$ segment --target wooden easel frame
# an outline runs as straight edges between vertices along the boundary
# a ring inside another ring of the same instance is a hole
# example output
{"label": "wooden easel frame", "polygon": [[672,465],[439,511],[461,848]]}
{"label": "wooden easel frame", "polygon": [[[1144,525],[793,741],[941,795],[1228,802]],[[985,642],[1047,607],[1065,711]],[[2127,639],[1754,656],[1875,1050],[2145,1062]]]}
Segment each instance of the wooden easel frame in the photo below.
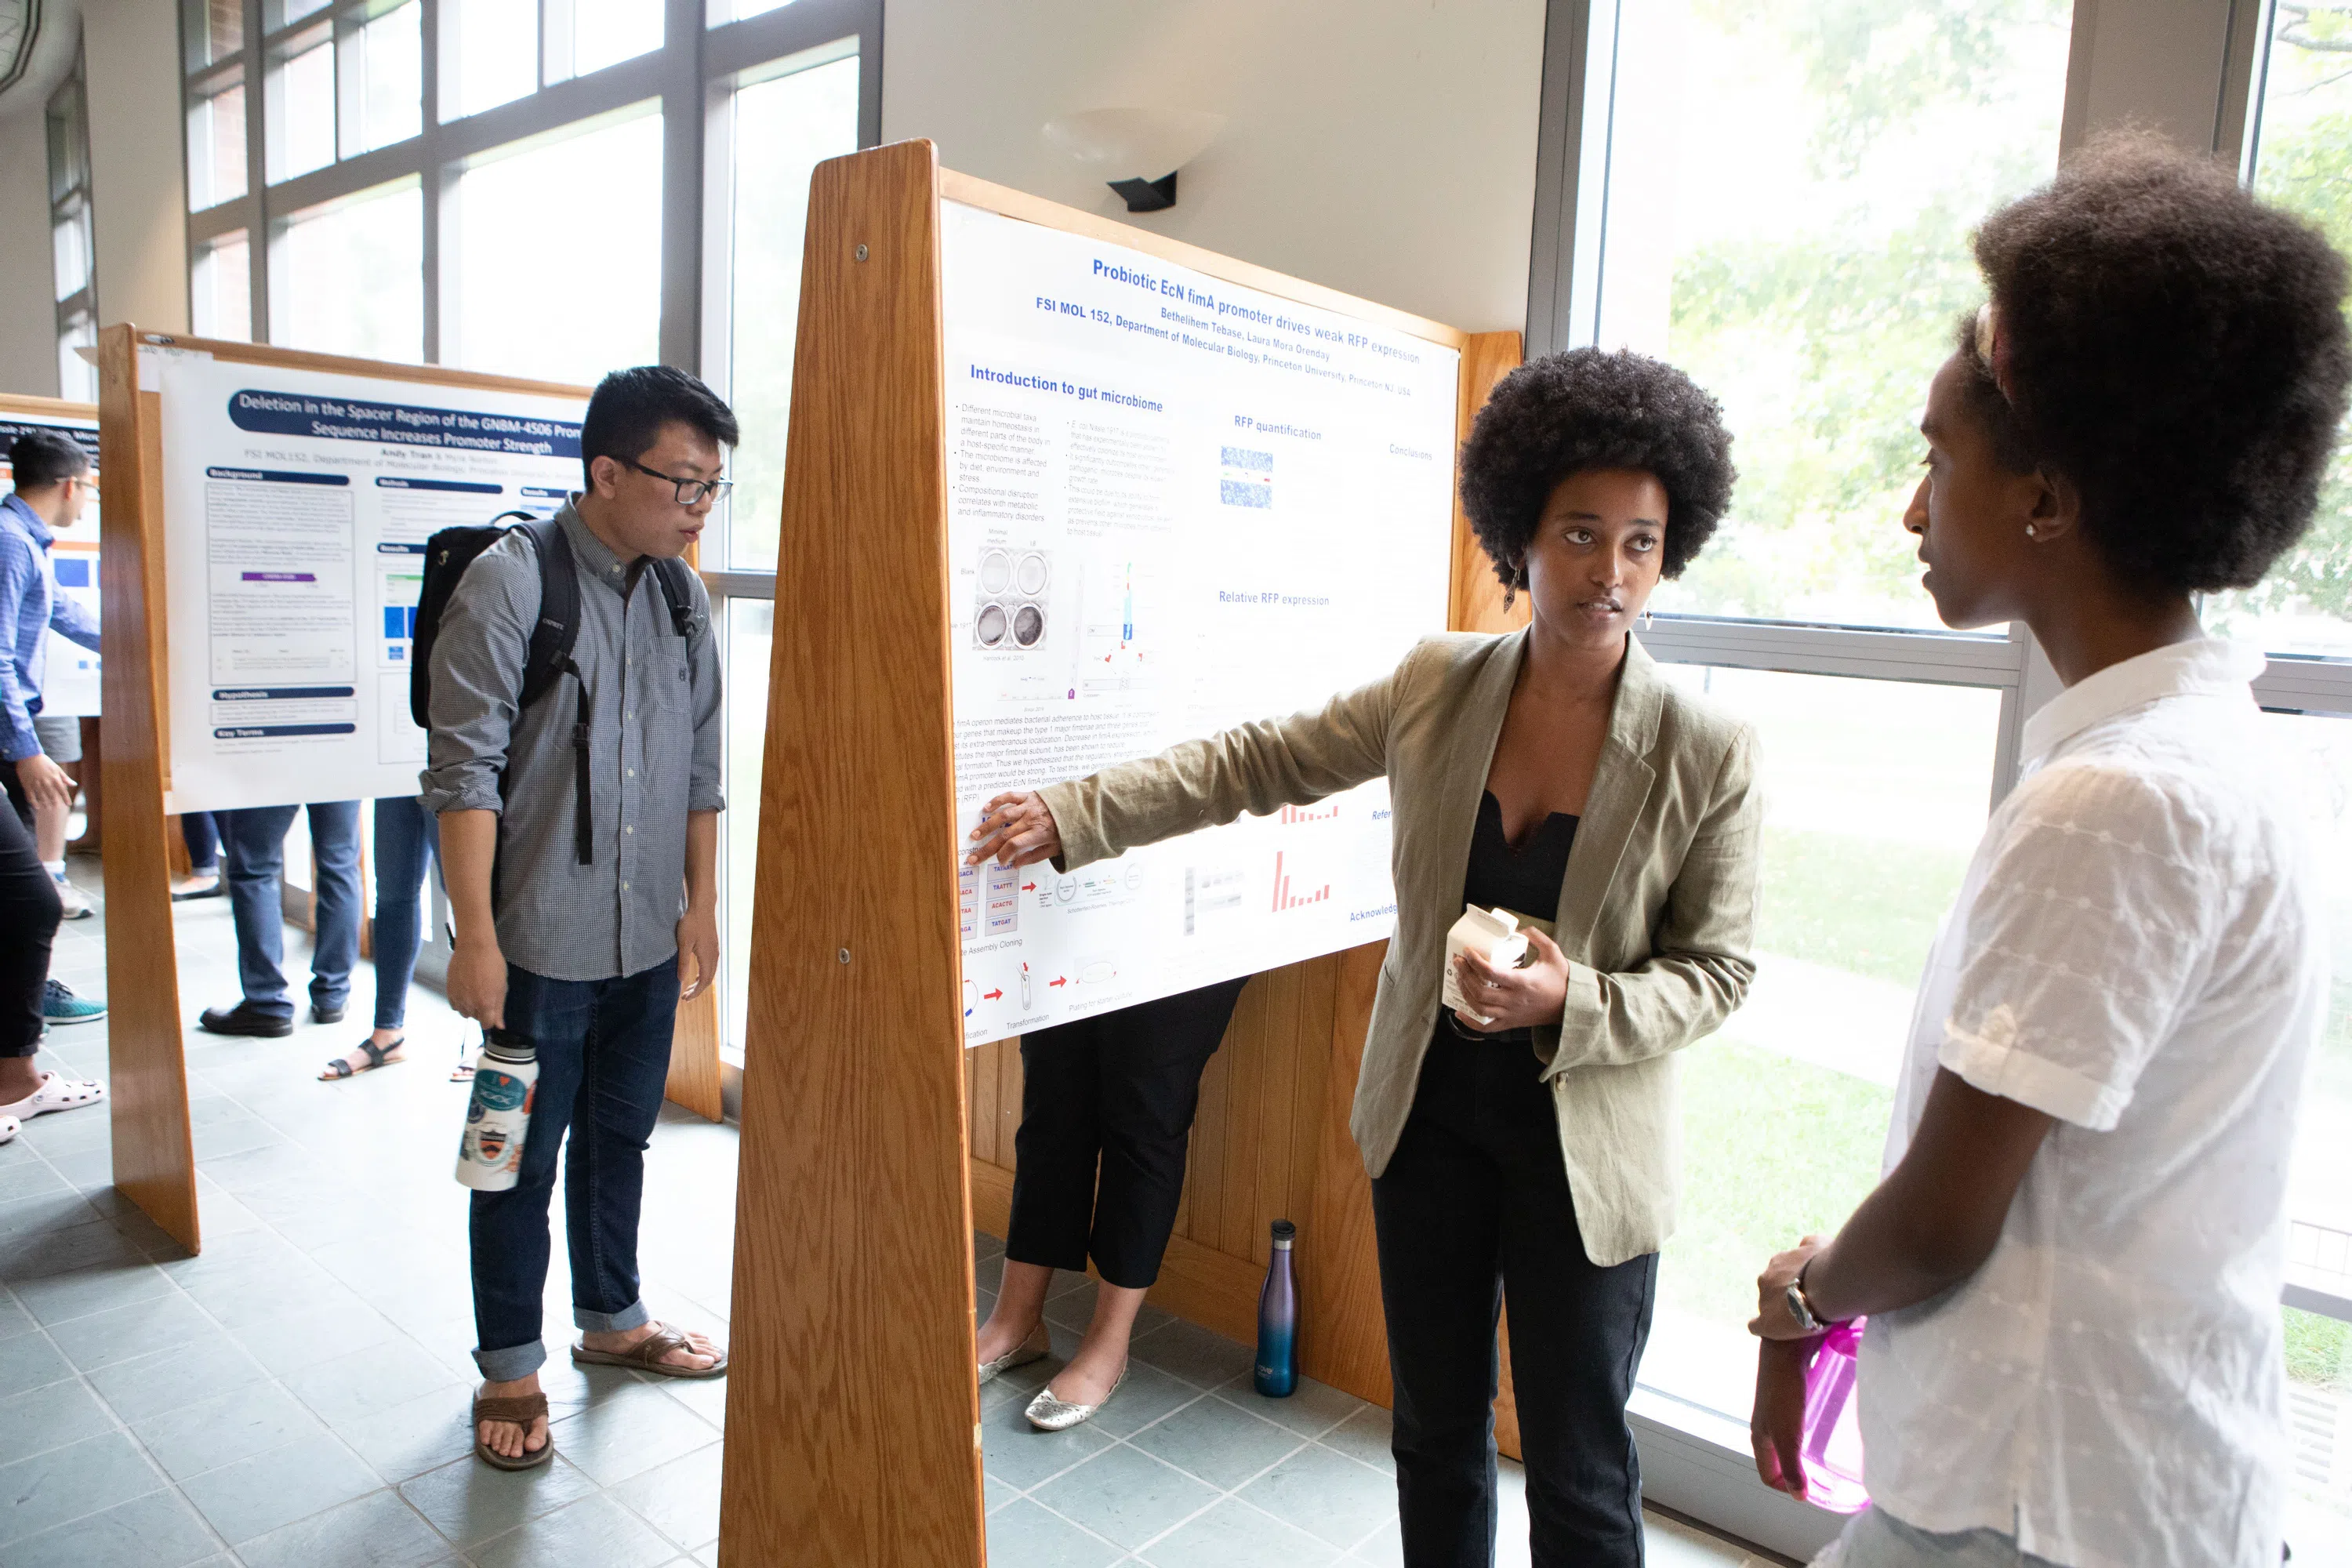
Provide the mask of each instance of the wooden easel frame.
{"label": "wooden easel frame", "polygon": [[[1463,353],[1459,430],[1519,356],[1518,333],[1471,334],[939,168],[931,143],[909,141],[822,163],[811,184],[777,586],[780,615],[772,648],[744,1086],[721,1554],[726,1568],[801,1562],[835,1568],[977,1568],[986,1557],[974,1346],[973,1218],[1002,1207],[1010,1178],[973,1158],[968,1076],[979,1072],[963,1044],[952,841],[954,801],[939,207],[944,199],[1129,247],[1221,279],[1404,331]],[[1276,1166],[1285,1202],[1312,1205],[1301,1245],[1305,1357],[1309,1374],[1387,1402],[1387,1373],[1371,1250],[1369,1187],[1345,1123],[1383,945],[1374,943],[1281,972],[1321,971],[1280,1008],[1286,1046],[1311,1053],[1319,1092],[1294,1099],[1303,1133]],[[1172,1250],[1153,1300],[1233,1333],[1236,1301],[1255,1297],[1250,1258],[1197,1244]],[[1503,626],[1499,588],[1456,510],[1450,616],[1457,628]]]}
{"label": "wooden easel frame", "polygon": [[[162,404],[160,391],[138,383],[138,349],[142,344],[204,352],[218,361],[351,377],[588,400],[588,388],[420,365],[404,365],[185,336],[148,333],[123,322],[102,329],[99,345],[100,444],[106,498],[101,518],[102,703],[107,724],[102,766],[109,816],[103,847],[108,916],[110,1096],[115,1184],[193,1255],[201,1243],[172,907],[163,799],[170,777]],[[668,1098],[717,1121],[721,1116],[716,988],[679,1008],[667,1087]]]}

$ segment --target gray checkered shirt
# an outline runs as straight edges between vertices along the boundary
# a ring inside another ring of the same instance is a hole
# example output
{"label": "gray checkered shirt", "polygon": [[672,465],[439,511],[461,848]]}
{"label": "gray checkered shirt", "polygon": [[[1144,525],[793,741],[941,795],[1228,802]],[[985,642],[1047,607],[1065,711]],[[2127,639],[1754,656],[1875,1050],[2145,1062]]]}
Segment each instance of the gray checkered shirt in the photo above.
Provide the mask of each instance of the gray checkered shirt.
{"label": "gray checkered shirt", "polygon": [[[549,979],[593,980],[638,973],[672,957],[683,903],[688,815],[724,809],[720,785],[720,679],[705,589],[692,580],[696,626],[690,637],[677,637],[661,587],[649,570],[629,571],[566,504],[556,516],[571,544],[580,581],[581,621],[572,654],[591,694],[591,805],[593,864],[576,863],[575,763],[570,739],[578,702],[572,679],[562,675],[530,709],[517,710],[530,632],[540,616],[540,569],[534,545],[509,533],[472,562],[446,608],[432,656],[428,766],[420,777],[423,806],[436,814],[472,808],[499,812],[497,930],[508,962]],[[500,777],[513,774],[502,801]]]}

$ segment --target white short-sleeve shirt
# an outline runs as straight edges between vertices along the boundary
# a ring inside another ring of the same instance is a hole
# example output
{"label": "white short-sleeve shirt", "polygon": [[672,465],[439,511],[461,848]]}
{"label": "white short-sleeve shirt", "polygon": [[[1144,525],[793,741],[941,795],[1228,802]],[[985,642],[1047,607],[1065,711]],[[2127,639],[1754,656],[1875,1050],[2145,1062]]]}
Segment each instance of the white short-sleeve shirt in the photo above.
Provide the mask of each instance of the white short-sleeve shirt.
{"label": "white short-sleeve shirt", "polygon": [[1889,1514],[1932,1532],[1989,1528],[2015,1535],[2022,1551],[2074,1568],[2276,1568],[2284,1502],[2280,1297],[2284,1264],[2284,1199],[2296,1100],[2324,1013],[2327,972],[2319,910],[2287,768],[2266,737],[2249,685],[2264,662],[2253,650],[2207,640],[2163,648],[2113,666],[2072,687],[2028,721],[2023,779],[1995,811],[1928,963],[1895,1107],[1886,1167],[1907,1149],[1938,1068],[2057,1119],[2017,1192],[1992,1254],[1969,1279],[1923,1304],[1873,1318],[1863,1353],[1860,1405],[1869,1491]]}

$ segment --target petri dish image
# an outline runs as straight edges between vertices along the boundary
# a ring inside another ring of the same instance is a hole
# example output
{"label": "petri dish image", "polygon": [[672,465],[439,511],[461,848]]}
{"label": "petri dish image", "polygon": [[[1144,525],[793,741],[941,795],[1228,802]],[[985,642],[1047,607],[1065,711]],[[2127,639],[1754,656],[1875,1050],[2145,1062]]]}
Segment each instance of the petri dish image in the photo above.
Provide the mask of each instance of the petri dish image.
{"label": "petri dish image", "polygon": [[1013,624],[1013,642],[1024,648],[1035,646],[1043,637],[1044,620],[1041,611],[1035,605],[1022,605],[1014,615]]}
{"label": "petri dish image", "polygon": [[1013,568],[1010,556],[1001,549],[982,552],[980,562],[980,578],[982,592],[992,595],[1002,593],[1011,580]]}
{"label": "petri dish image", "polygon": [[1017,569],[1017,582],[1020,592],[1024,595],[1034,596],[1043,592],[1049,579],[1049,565],[1044,554],[1033,552],[1021,556]]}
{"label": "petri dish image", "polygon": [[975,621],[975,637],[982,647],[995,647],[1003,641],[1007,631],[1008,617],[1005,609],[1001,605],[990,604],[982,608]]}

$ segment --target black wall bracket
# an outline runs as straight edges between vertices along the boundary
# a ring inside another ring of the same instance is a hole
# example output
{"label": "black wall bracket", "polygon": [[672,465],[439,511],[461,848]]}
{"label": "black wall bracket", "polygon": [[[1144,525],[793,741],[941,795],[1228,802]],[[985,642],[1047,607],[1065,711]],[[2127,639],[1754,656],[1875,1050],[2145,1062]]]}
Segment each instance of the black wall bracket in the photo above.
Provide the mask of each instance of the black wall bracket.
{"label": "black wall bracket", "polygon": [[1129,212],[1149,212],[1163,210],[1174,206],[1177,199],[1177,173],[1172,172],[1160,179],[1150,181],[1135,178],[1108,182],[1111,189],[1125,199]]}

